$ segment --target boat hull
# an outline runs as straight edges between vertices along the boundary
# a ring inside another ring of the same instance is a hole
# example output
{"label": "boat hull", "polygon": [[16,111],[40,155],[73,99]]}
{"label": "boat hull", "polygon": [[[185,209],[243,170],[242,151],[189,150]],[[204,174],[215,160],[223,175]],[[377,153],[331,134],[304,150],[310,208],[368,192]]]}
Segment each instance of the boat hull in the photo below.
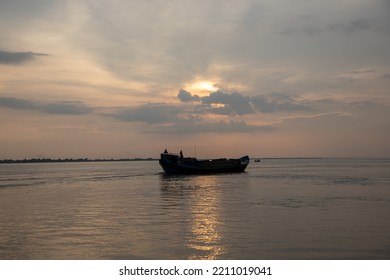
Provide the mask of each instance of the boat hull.
{"label": "boat hull", "polygon": [[182,158],[176,155],[172,154],[161,154],[161,157],[159,161],[160,164],[166,174],[203,174],[226,173],[237,173],[244,172],[246,168],[249,163],[249,157],[247,156],[237,159],[220,159],[202,160],[198,160],[194,158]]}

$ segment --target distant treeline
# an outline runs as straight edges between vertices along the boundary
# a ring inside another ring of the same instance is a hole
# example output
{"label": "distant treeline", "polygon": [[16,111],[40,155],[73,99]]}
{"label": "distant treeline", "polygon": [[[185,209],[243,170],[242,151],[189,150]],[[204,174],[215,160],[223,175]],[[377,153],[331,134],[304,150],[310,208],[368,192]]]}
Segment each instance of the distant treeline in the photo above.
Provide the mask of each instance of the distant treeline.
{"label": "distant treeline", "polygon": [[6,159],[0,160],[0,164],[17,163],[49,163],[70,162],[106,162],[113,161],[111,162],[118,161],[150,161],[155,160],[157,159],[149,158],[135,158],[129,159],[131,158],[117,159],[95,159],[81,158],[75,159],[71,158],[59,159],[37,158],[33,158],[31,159],[16,160],[10,159]]}

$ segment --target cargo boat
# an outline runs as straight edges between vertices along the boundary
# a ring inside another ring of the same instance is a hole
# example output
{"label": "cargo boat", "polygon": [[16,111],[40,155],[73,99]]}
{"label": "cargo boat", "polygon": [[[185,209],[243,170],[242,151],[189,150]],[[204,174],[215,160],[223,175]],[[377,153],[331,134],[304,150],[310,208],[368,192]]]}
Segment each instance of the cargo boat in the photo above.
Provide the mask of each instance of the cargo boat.
{"label": "cargo boat", "polygon": [[225,158],[215,159],[206,159],[198,160],[197,158],[189,157],[183,157],[181,153],[177,154],[164,152],[160,155],[159,163],[163,169],[166,174],[202,174],[225,173],[237,173],[244,172],[250,161],[249,156],[244,156],[240,158],[236,159],[229,159]]}

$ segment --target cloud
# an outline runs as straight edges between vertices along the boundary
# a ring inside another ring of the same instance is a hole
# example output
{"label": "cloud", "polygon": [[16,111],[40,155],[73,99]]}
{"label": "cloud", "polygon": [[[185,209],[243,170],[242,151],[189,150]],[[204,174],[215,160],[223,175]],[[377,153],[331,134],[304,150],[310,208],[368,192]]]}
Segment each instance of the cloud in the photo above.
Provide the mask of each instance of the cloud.
{"label": "cloud", "polygon": [[184,108],[165,103],[152,103],[130,108],[124,108],[115,113],[110,115],[110,116],[123,121],[130,122],[136,122],[144,124],[143,131],[148,133],[177,134],[221,133],[229,133],[236,132],[240,133],[259,132],[268,132],[274,129],[271,126],[265,125],[256,125],[248,124],[244,121],[231,120],[227,121],[222,120],[218,121],[207,121],[200,115],[207,112],[197,110],[196,107],[186,107]]}
{"label": "cloud", "polygon": [[264,132],[269,132],[274,129],[270,126],[266,126],[250,125],[243,121],[231,121],[227,122],[223,121],[208,123],[193,123],[192,125],[184,124],[174,128],[175,131],[181,133],[185,132],[188,133],[230,133],[234,132],[239,133]]}
{"label": "cloud", "polygon": [[178,120],[178,115],[182,111],[177,107],[163,103],[154,103],[142,105],[138,107],[126,108],[122,109],[118,112],[112,115],[116,118],[124,121],[133,122],[141,122],[149,124],[153,124],[170,122],[174,122]]}
{"label": "cloud", "polygon": [[266,113],[270,113],[283,111],[287,112],[304,111],[312,110],[306,104],[302,104],[288,95],[280,93],[272,93],[267,95],[245,96],[237,92],[227,93],[221,91],[213,92],[206,96],[200,97],[196,95],[193,95],[189,92],[181,90],[178,95],[179,100],[183,102],[192,101],[199,101],[202,105],[197,108],[202,112],[223,115],[240,115],[253,114],[259,112]]}
{"label": "cloud", "polygon": [[76,101],[61,101],[54,103],[55,102],[48,103],[38,102],[29,100],[10,97],[0,97],[0,107],[23,110],[30,110],[37,111],[49,114],[72,115],[79,115],[86,114],[92,112],[92,108],[87,106],[80,102]]}
{"label": "cloud", "polygon": [[298,27],[293,25],[281,30],[278,34],[287,35],[298,35],[302,34],[310,36],[315,36],[323,34],[326,32],[335,33],[347,33],[351,34],[356,33],[367,31],[374,32],[387,32],[389,27],[385,20],[378,18],[362,18],[358,19],[347,21],[337,23],[325,24],[323,26],[319,25],[318,27],[310,26],[311,25]]}
{"label": "cloud", "polygon": [[[235,113],[239,115],[249,114],[254,112],[252,107],[250,103],[250,98],[235,92],[231,93],[225,93],[221,91],[217,91],[209,94],[210,95],[201,98],[203,104],[209,105],[217,104],[221,104],[228,108],[228,110],[223,110],[231,115]],[[218,107],[216,108],[218,113]]]}
{"label": "cloud", "polygon": [[374,69],[363,69],[361,70],[353,70],[349,72],[348,73],[356,75],[357,74],[362,74],[373,73],[377,71]]}
{"label": "cloud", "polygon": [[87,106],[80,102],[76,101],[62,101],[55,103],[39,104],[38,108],[42,111],[46,113],[52,114],[73,115],[79,115],[91,113],[93,109],[92,108]]}
{"label": "cloud", "polygon": [[19,65],[35,59],[38,56],[47,56],[47,54],[38,53],[30,52],[10,52],[0,51],[0,64],[4,64]]}
{"label": "cloud", "polygon": [[17,98],[7,97],[0,97],[0,107],[10,108],[15,109],[36,109],[37,105],[31,101]]}
{"label": "cloud", "polygon": [[64,5],[60,1],[46,0],[25,1],[3,0],[1,2],[1,8],[0,12],[1,16],[15,17],[19,20],[24,19],[28,17],[36,18],[37,17],[41,18],[47,14],[47,13],[52,12],[53,7],[60,6]]}
{"label": "cloud", "polygon": [[354,33],[369,30],[373,30],[377,29],[378,23],[377,19],[361,18],[359,19],[354,20],[347,22],[334,24],[330,24],[327,28],[331,31],[339,32]]}
{"label": "cloud", "polygon": [[374,69],[358,69],[356,70],[352,70],[345,73],[336,78],[336,80],[350,83],[363,79],[371,74],[376,72],[376,70]]}
{"label": "cloud", "polygon": [[286,94],[280,93],[270,93],[272,94],[262,96],[260,95],[252,97],[251,100],[255,107],[257,111],[265,113],[282,112],[280,111],[286,112],[309,111],[313,110],[308,105],[298,102],[300,101],[295,100]]}
{"label": "cloud", "polygon": [[336,78],[337,81],[346,82],[351,83],[356,81],[357,79],[356,77],[348,75],[344,76],[341,76]]}
{"label": "cloud", "polygon": [[189,92],[183,89],[182,89],[178,92],[180,93],[176,96],[178,97],[180,101],[185,102],[200,101],[200,97],[197,95],[193,95]]}
{"label": "cloud", "polygon": [[173,134],[181,134],[186,135],[208,133],[246,133],[267,132],[272,132],[275,128],[269,125],[253,125],[249,124],[244,121],[236,121],[232,120],[228,121],[206,122],[202,122],[190,120],[182,120],[172,125],[153,127],[149,128],[148,132],[152,133]]}
{"label": "cloud", "polygon": [[381,79],[385,79],[390,80],[390,74],[387,73],[385,74],[381,77]]}
{"label": "cloud", "polygon": [[289,27],[279,32],[277,32],[278,34],[287,35],[302,34],[310,36],[313,36],[318,35],[324,32],[324,30],[320,28],[310,27],[304,27],[300,28],[294,27]]}

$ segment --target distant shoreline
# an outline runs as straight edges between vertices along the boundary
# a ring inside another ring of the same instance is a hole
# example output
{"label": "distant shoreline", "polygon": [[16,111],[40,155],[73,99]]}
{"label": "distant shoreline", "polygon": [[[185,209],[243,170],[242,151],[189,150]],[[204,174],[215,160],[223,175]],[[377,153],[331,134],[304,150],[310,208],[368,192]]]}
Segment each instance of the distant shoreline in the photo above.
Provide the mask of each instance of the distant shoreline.
{"label": "distant shoreline", "polygon": [[[127,158],[113,159],[115,158],[107,159],[98,159],[80,158],[76,159],[72,158],[59,159],[41,158],[32,158],[30,159],[0,159],[0,164],[6,164],[29,163],[55,163],[78,162],[118,162],[141,161],[158,161],[158,158]],[[351,159],[355,160],[359,159],[363,159],[390,160],[390,158],[386,157],[380,158],[382,157],[255,157],[250,160],[254,161],[258,160],[258,162],[265,160],[292,160],[290,159],[299,160],[305,160],[326,159]]]}
{"label": "distant shoreline", "polygon": [[71,158],[59,159],[36,158],[35,158],[30,159],[16,160],[10,159],[6,159],[0,160],[0,164],[6,164],[27,163],[52,163],[73,162],[116,162],[135,161],[155,161],[158,159],[150,158],[137,158],[109,159],[95,159],[81,158],[75,159]]}

